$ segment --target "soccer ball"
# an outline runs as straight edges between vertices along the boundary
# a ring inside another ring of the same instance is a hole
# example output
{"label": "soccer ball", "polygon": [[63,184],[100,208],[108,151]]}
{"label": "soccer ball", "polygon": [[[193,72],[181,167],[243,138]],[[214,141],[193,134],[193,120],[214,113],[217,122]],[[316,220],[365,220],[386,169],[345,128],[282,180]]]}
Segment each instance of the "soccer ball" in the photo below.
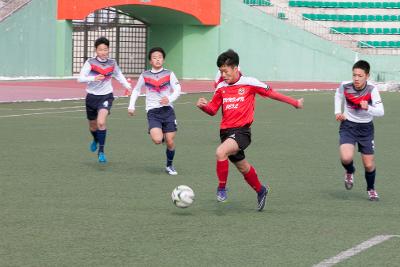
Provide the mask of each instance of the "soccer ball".
{"label": "soccer ball", "polygon": [[193,202],[195,197],[195,195],[193,191],[189,186],[184,185],[180,185],[173,189],[171,196],[173,203],[176,207],[182,208],[186,208],[190,206]]}

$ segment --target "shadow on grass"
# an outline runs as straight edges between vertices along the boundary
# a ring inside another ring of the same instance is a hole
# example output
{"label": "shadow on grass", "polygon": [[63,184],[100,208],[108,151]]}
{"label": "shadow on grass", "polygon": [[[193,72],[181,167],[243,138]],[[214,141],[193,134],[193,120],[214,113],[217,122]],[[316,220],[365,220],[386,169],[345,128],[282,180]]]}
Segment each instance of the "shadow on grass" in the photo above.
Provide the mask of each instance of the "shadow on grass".
{"label": "shadow on grass", "polygon": [[208,210],[218,216],[222,216],[253,213],[257,212],[255,203],[251,202],[242,201],[238,201],[230,199],[224,202],[219,202],[216,200],[211,200],[211,199],[206,201],[205,205],[210,208]]}
{"label": "shadow on grass", "polygon": [[331,191],[331,190],[326,192],[331,198],[339,200],[354,201],[363,199],[361,200],[366,200],[367,198],[367,193],[359,190],[348,190],[342,189],[344,190],[339,190]]}
{"label": "shadow on grass", "polygon": [[178,216],[195,216],[191,210],[190,212],[190,208],[176,208],[176,210],[172,212],[171,211],[171,215]]}

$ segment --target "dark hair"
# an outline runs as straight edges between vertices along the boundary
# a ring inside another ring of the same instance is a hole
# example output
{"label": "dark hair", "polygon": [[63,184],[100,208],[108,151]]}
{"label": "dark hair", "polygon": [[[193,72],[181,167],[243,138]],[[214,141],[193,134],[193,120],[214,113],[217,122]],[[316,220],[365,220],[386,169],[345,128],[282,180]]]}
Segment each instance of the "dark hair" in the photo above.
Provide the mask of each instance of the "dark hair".
{"label": "dark hair", "polygon": [[218,56],[217,63],[218,68],[224,65],[231,66],[238,66],[239,64],[239,56],[234,50],[230,49],[229,49]]}
{"label": "dark hair", "polygon": [[110,43],[108,39],[106,37],[102,36],[103,37],[98,37],[100,38],[96,39],[94,45],[96,49],[99,45],[103,44],[107,46],[108,47],[109,47],[109,43]]}
{"label": "dark hair", "polygon": [[356,62],[353,66],[352,70],[356,69],[356,68],[364,70],[366,74],[369,74],[370,70],[370,65],[367,61],[363,60],[360,60]]}
{"label": "dark hair", "polygon": [[151,60],[151,57],[152,53],[156,52],[160,52],[163,56],[164,60],[166,56],[164,49],[163,51],[163,48],[159,47],[154,47],[152,48],[151,48],[148,54],[148,59]]}

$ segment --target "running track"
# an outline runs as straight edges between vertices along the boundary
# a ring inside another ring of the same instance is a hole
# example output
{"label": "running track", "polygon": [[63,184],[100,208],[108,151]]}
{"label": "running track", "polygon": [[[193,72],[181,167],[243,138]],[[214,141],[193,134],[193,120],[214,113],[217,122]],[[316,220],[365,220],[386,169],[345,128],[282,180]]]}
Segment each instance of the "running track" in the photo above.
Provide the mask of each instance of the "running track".
{"label": "running track", "polygon": [[[49,100],[72,99],[79,99],[84,98],[86,94],[85,89],[85,84],[79,83],[74,79],[68,80],[36,80],[0,81],[0,102],[38,101]],[[339,84],[331,82],[267,82],[271,87],[277,90],[283,90],[287,89],[296,90],[333,90],[337,88]],[[186,93],[213,92],[213,81],[199,80],[181,80],[182,91]],[[114,92],[114,96],[123,96],[125,91],[119,83],[113,80]],[[132,85],[136,85],[136,80],[132,80]]]}

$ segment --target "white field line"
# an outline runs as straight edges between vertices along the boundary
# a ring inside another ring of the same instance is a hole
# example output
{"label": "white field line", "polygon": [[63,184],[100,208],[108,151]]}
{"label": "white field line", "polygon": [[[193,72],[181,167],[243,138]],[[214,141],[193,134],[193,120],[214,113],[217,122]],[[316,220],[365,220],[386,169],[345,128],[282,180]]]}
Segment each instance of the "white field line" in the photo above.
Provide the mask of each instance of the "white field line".
{"label": "white field line", "polygon": [[[77,108],[81,109],[86,107],[83,105],[78,105],[80,106],[75,106],[59,107],[41,108],[32,108],[14,109],[1,109],[0,107],[0,111],[3,110],[23,111],[36,111],[53,110],[58,110],[73,109]],[[122,105],[126,106],[128,104],[124,103],[115,103],[114,101],[113,106],[122,106]],[[137,106],[140,107],[142,106]]]}
{"label": "white field line", "polygon": [[[4,104],[15,103],[21,103],[42,102],[55,102],[70,101],[75,100],[73,101],[83,100],[86,98],[84,97],[80,97],[76,98],[64,98],[54,99],[50,98],[40,99],[25,100],[5,101],[1,101],[0,99],[0,103],[6,103]],[[292,92],[318,92],[317,95],[324,94],[329,94],[336,90],[337,89],[326,89],[322,90],[308,89],[279,89],[275,91]],[[181,92],[181,95],[192,94],[196,94],[213,93],[213,91],[200,91],[196,92],[190,92],[192,93],[185,92]],[[120,98],[125,99],[131,98],[128,96],[115,96],[116,99]],[[143,94],[138,95],[141,97],[146,96]],[[291,95],[294,96],[296,95]]]}
{"label": "white field line", "polygon": [[24,103],[41,102],[55,102],[70,101],[74,100],[75,101],[80,100],[84,100],[85,98],[83,97],[81,98],[69,98],[51,99],[47,98],[45,99],[41,99],[23,100],[5,101],[0,101],[0,103],[6,103],[4,104],[15,103]]}
{"label": "white field line", "polygon": [[[63,110],[67,109],[66,111],[43,112],[27,113],[22,114],[6,115],[0,115],[0,118],[23,117],[24,116],[45,115],[48,114],[58,114],[76,112],[80,112],[85,111],[84,106],[71,106],[69,107],[65,107],[47,108],[27,109],[18,109],[21,110],[34,111],[34,110],[38,111],[47,110]],[[325,92],[321,92],[313,94],[307,95],[307,97],[314,95],[319,95],[332,94],[328,92],[323,91]],[[179,103],[174,103],[175,105],[179,105],[194,104],[193,102],[183,102]],[[113,106],[119,106],[123,105],[125,106],[128,104],[126,103],[113,103]],[[299,97],[303,95],[299,95],[295,94],[290,96],[295,97]],[[142,107],[144,106],[137,106],[137,108]],[[77,110],[68,110],[68,109],[75,109]],[[123,109],[121,108],[113,108],[116,109]]]}
{"label": "white field line", "polygon": [[[85,111],[84,107],[83,106],[75,107],[77,106],[74,107],[70,107],[75,110],[71,110],[57,111],[39,112],[29,113],[18,114],[4,115],[0,115],[0,118],[23,117],[24,116],[26,116],[45,115],[50,114],[60,114],[76,112],[81,112]],[[179,103],[175,103],[175,105],[181,105],[192,104],[192,102],[183,102]],[[68,109],[68,107],[65,107],[61,108],[56,108],[56,110],[64,109]],[[115,108],[113,109],[127,109],[127,107]],[[140,108],[145,106],[137,106],[137,108]],[[75,109],[77,108],[82,108],[80,109]],[[122,105],[122,102],[121,104],[118,105]],[[125,106],[127,105],[125,104],[124,104]]]}
{"label": "white field line", "polygon": [[7,118],[16,117],[31,116],[38,115],[53,114],[57,114],[68,113],[80,111],[81,112],[86,111],[82,109],[82,110],[63,111],[55,112],[45,112],[27,113],[23,114],[5,115],[0,115],[0,118]]}
{"label": "white field line", "polygon": [[341,262],[349,258],[370,248],[386,241],[394,237],[400,237],[400,235],[378,235],[368,240],[363,242],[358,245],[340,253],[333,257],[325,260],[315,265],[312,266],[314,267],[329,267]]}
{"label": "white field line", "polygon": [[[6,101],[0,101],[0,103],[21,103],[42,102],[55,102],[70,101],[75,100],[73,101],[83,100],[86,98],[84,97],[79,97],[75,98],[50,98],[40,99],[24,100]],[[122,99],[126,98],[127,99],[131,97],[129,96],[114,96],[116,100],[117,99],[122,98]],[[181,95],[189,94],[188,93],[184,92],[181,92]],[[143,94],[138,95],[141,97],[146,96]]]}

